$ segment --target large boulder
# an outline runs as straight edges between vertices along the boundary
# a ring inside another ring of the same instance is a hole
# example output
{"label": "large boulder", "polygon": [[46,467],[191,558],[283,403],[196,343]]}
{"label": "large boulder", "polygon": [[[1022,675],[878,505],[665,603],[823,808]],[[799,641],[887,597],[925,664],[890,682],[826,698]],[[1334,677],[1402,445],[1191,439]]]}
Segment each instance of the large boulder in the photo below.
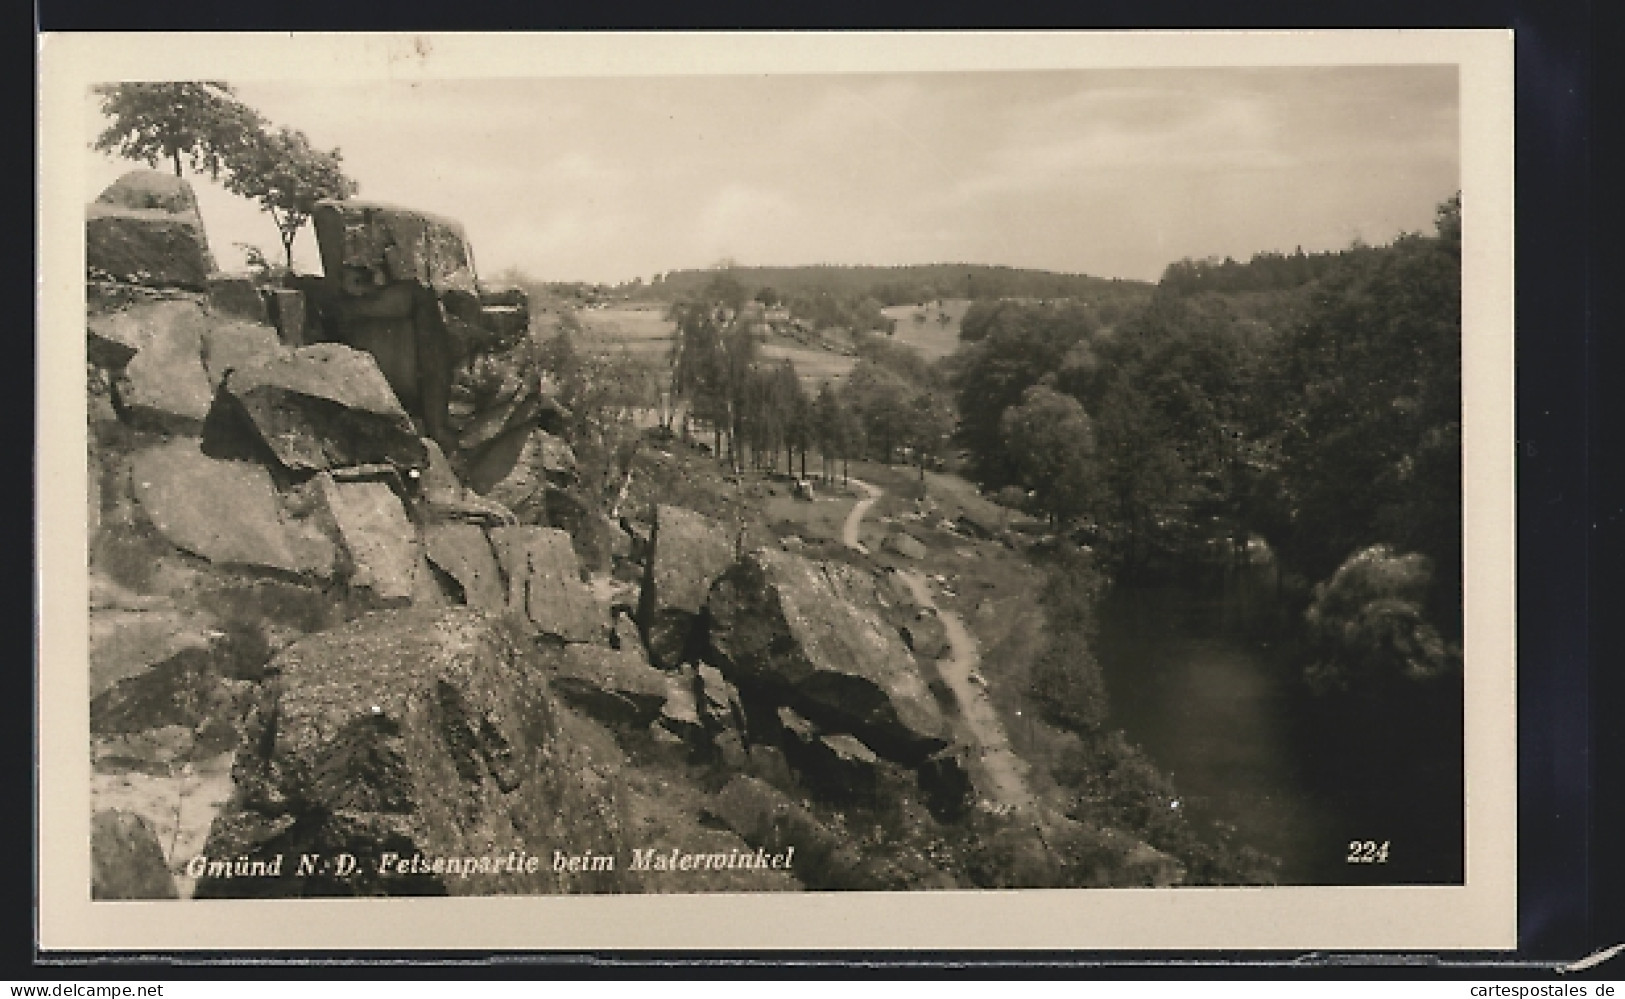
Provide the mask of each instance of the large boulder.
{"label": "large boulder", "polygon": [[86,210],[86,264],[90,275],[150,286],[206,290],[213,263],[195,196],[186,180],[150,170],[128,172],[103,191]]}
{"label": "large boulder", "polygon": [[946,655],[950,649],[946,628],[934,608],[920,607],[914,609],[913,616],[904,622],[898,630],[908,648],[918,657],[934,660]]}
{"label": "large boulder", "polygon": [[656,510],[639,609],[639,619],[653,663],[663,668],[673,668],[696,649],[695,626],[706,603],[712,583],[734,562],[733,546],[724,525],[710,518],[681,507],[661,505]]}
{"label": "large boulder", "polygon": [[138,451],[131,459],[131,482],[136,500],[157,530],[176,547],[217,564],[259,566],[294,573],[330,574],[333,562],[332,545],[314,531],[285,520],[269,472],[252,462],[211,458],[200,452],[196,438],[179,438]]}
{"label": "large boulder", "polygon": [[422,469],[428,461],[424,445],[371,355],[339,344],[325,343],[269,355],[235,369],[224,379],[209,411],[203,434],[205,449],[216,454],[269,453],[288,472],[300,475],[349,466],[383,463],[406,469]]}
{"label": "large boulder", "polygon": [[597,644],[573,643],[547,657],[551,685],[564,698],[588,713],[606,722],[643,728],[658,718],[668,699],[667,675],[649,665],[640,652],[613,649]]}
{"label": "large boulder", "polygon": [[202,337],[203,361],[211,386],[217,389],[229,371],[253,365],[285,354],[287,350],[280,341],[274,328],[263,324],[240,321],[215,322],[205,329]]}
{"label": "large boulder", "polygon": [[91,608],[88,627],[90,680],[90,693],[93,698],[125,679],[139,674],[187,649],[207,649],[211,642],[212,621],[200,613],[181,610],[166,599],[158,598],[158,605],[147,609]]}
{"label": "large boulder", "polygon": [[445,523],[432,525],[425,530],[425,551],[431,563],[451,578],[461,590],[462,602],[471,607],[498,613],[506,609],[507,595],[497,558],[484,529],[477,525],[468,523]]}
{"label": "large boulder", "polygon": [[252,681],[260,676],[271,651],[261,636],[224,638],[210,647],[187,649],[141,673],[126,678],[95,695],[90,702],[90,731],[98,739],[168,731],[176,748],[191,758],[213,757],[232,748],[240,734],[236,726],[242,700]]}
{"label": "large boulder", "polygon": [[856,849],[817,819],[811,812],[768,783],[754,776],[738,776],[729,781],[710,803],[709,812],[751,845],[787,859],[791,872],[808,887],[821,890],[861,889],[871,886],[866,861]]}
{"label": "large boulder", "polygon": [[399,282],[412,282],[440,292],[455,291],[477,296],[478,288],[464,228],[454,219],[377,202],[350,199],[318,201],[311,216],[326,276],[339,278],[346,292],[353,294]]}
{"label": "large boulder", "polygon": [[177,327],[187,330],[200,339],[209,322],[196,298],[181,296],[176,298],[158,299],[144,297],[91,308],[87,318],[87,361],[114,371],[122,369],[152,338],[155,330]]}
{"label": "large boulder", "polygon": [[91,360],[118,371],[113,383],[113,402],[122,419],[140,427],[168,433],[198,433],[209,410],[213,390],[202,361],[203,337],[210,323],[199,302],[188,298],[139,302],[119,311],[91,316],[87,322],[87,352]]}
{"label": "large boulder", "polygon": [[404,407],[423,422],[427,434],[449,449],[455,438],[448,423],[450,394],[460,362],[490,346],[491,334],[484,327],[474,261],[461,225],[452,219],[400,207],[351,199],[318,202],[311,215],[323,263],[322,288],[312,290],[321,303],[326,336],[372,353]]}
{"label": "large boulder", "polygon": [[96,900],[143,899],[173,899],[179,896],[174,877],[170,871],[161,845],[151,826],[138,814],[116,809],[104,809],[93,815],[91,825],[91,897]]}
{"label": "large boulder", "polygon": [[199,215],[199,209],[195,194],[189,182],[177,175],[152,169],[136,169],[123,174],[98,195],[95,203],[106,206],[138,210],[155,210],[177,215]]}
{"label": "large boulder", "polygon": [[[253,877],[202,876],[195,896],[529,894],[616,889],[618,872],[554,871],[552,851],[579,845],[600,854],[626,854],[616,787],[578,739],[563,736],[565,714],[555,701],[528,639],[503,619],[465,608],[411,609],[376,612],[294,643],[279,653],[247,721],[233,772],[238,786],[232,810],[215,822],[204,855],[269,864],[280,854],[282,868]],[[301,855],[318,857],[313,869],[296,870]]]}
{"label": "large boulder", "polygon": [[433,578],[418,542],[416,528],[408,518],[398,496],[383,482],[338,482],[325,474],[316,477],[316,489],[351,566],[350,587],[368,592],[384,604],[405,604],[424,596]]}
{"label": "large boulder", "polygon": [[823,564],[765,547],[745,556],[717,580],[710,593],[708,660],[741,687],[754,686],[829,729],[853,733],[882,755],[904,762],[914,763],[947,745],[947,725],[912,655],[875,607],[861,607],[844,598],[832,583]]}
{"label": "large boulder", "polygon": [[604,638],[610,624],[606,613],[582,581],[579,564],[568,534],[560,530],[524,525],[493,528],[488,533],[507,580],[507,609],[526,619],[541,633],[568,642],[590,642]]}
{"label": "large boulder", "polygon": [[576,479],[576,460],[573,451],[565,441],[543,430],[522,428],[501,435],[469,463],[466,478],[469,487],[481,495],[502,504],[514,512],[521,522],[534,524],[548,521],[547,495],[549,486],[557,488],[573,484]]}

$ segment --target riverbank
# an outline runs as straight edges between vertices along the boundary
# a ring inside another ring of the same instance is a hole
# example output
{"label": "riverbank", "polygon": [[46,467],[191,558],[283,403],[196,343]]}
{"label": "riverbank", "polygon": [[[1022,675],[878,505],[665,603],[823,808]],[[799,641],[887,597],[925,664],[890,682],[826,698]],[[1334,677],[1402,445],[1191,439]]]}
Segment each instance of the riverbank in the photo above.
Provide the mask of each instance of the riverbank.
{"label": "riverbank", "polygon": [[[1460,749],[1459,704],[1446,687],[1418,687],[1401,697],[1367,698],[1315,695],[1303,681],[1304,650],[1278,603],[1269,566],[1237,566],[1227,572],[1196,573],[1188,578],[1118,584],[1101,603],[1097,647],[1114,723],[1177,786],[1190,821],[1209,838],[1252,847],[1280,861],[1275,876],[1281,884],[1460,883],[1462,872]],[[1350,861],[1351,842],[1389,846],[1381,862]]]}
{"label": "riverbank", "polygon": [[[947,623],[960,623],[979,653],[974,674],[963,668],[967,658],[957,646],[937,665],[982,753],[978,768],[987,785],[983,792],[993,807],[1008,806],[1096,829],[1118,830],[1176,858],[1186,869],[1190,884],[1252,884],[1275,880],[1271,861],[1220,829],[1208,830],[1186,817],[1184,793],[1118,730],[1094,652],[1096,606],[1108,588],[1103,570],[1087,555],[950,536],[938,526],[947,518],[918,515],[921,509],[938,511],[972,486],[952,490],[938,473],[921,480],[909,470],[891,470],[889,477],[867,463],[853,468],[854,499],[843,500],[845,517],[808,513],[806,529],[840,522],[839,541],[865,559],[895,571],[905,586],[932,599]],[[918,559],[899,555],[886,540],[901,529],[923,542]],[[894,485],[912,485],[913,497],[899,497],[857,477],[859,471]]]}

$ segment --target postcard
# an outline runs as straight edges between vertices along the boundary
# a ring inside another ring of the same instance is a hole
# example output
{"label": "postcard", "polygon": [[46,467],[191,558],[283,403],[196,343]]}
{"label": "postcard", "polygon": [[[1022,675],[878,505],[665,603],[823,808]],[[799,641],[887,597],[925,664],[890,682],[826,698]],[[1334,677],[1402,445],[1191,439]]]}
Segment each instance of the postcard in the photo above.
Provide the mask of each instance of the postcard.
{"label": "postcard", "polygon": [[40,39],[39,940],[45,950],[1483,950],[1515,947],[1516,756],[1512,312],[1512,37],[1507,31],[324,35],[59,33]]}

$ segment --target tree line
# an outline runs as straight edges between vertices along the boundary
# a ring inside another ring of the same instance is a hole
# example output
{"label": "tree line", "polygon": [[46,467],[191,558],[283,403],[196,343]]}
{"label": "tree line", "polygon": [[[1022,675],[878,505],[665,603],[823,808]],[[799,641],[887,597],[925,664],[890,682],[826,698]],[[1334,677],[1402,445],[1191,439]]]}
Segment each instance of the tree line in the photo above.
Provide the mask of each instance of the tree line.
{"label": "tree line", "polygon": [[919,304],[945,299],[1051,298],[1104,299],[1147,294],[1151,286],[1144,282],[1003,266],[947,263],[897,266],[857,266],[751,267],[726,263],[716,269],[676,270],[654,276],[648,284],[622,285],[622,291],[670,301],[699,294],[717,274],[725,274],[750,289],[772,288],[784,301],[826,295],[855,302],[871,297],[882,307]]}
{"label": "tree line", "polygon": [[1300,245],[1292,254],[1269,251],[1258,253],[1245,262],[1239,262],[1230,257],[1197,259],[1185,258],[1168,265],[1158,284],[1159,289],[1180,294],[1191,294],[1204,291],[1231,292],[1284,290],[1305,285],[1327,274],[1349,250],[1306,254]]}
{"label": "tree line", "polygon": [[868,457],[889,462],[905,458],[924,468],[942,456],[954,429],[952,401],[940,371],[925,362],[916,351],[874,335],[857,335],[853,342],[859,361],[839,386],[827,381],[811,396],[788,358],[774,362],[761,354],[762,325],[743,284],[726,274],[717,274],[697,293],[675,303],[669,313],[677,327],[670,357],[670,395],[684,403],[682,434],[693,434],[692,420],[709,427],[716,455],[737,469],[747,465],[778,470],[781,453],[786,471],[806,477],[810,452],[818,452],[820,476],[833,476],[835,463]]}
{"label": "tree line", "polygon": [[1086,537],[1122,571],[1132,572],[1224,538],[1241,551],[1252,537],[1264,538],[1285,568],[1309,581],[1326,580],[1355,553],[1382,542],[1426,557],[1432,568],[1423,603],[1449,637],[1460,637],[1461,484],[1460,473],[1460,197],[1439,206],[1433,235],[1405,234],[1386,247],[1361,247],[1313,258],[1319,272],[1306,284],[1251,296],[1169,287],[1113,327],[1077,303],[988,303],[964,318],[964,346],[950,359],[948,379],[960,413],[959,440],[969,453],[972,473],[987,489],[1007,488],[1063,530]]}

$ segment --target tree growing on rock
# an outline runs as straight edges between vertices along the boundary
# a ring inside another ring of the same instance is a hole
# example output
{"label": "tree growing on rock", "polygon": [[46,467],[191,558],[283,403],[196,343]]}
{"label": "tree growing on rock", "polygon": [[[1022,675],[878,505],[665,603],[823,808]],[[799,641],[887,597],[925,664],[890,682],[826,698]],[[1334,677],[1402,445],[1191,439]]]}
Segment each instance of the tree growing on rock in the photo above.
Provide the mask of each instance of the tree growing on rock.
{"label": "tree growing on rock", "polygon": [[229,84],[217,81],[162,83],[125,83],[96,86],[93,91],[101,98],[101,110],[111,121],[92,143],[94,149],[158,167],[161,162],[171,166],[176,177],[182,176],[183,157],[193,171],[217,178],[239,151],[258,136],[264,124],[258,113],[238,100]]}
{"label": "tree growing on rock", "polygon": [[274,219],[284,251],[285,264],[291,271],[293,241],[309,219],[318,200],[346,198],[358,193],[359,185],[343,173],[340,149],[324,151],[314,148],[303,131],[282,127],[273,132],[261,130],[232,150],[225,162],[230,174],[224,184],[231,192],[257,201]]}

